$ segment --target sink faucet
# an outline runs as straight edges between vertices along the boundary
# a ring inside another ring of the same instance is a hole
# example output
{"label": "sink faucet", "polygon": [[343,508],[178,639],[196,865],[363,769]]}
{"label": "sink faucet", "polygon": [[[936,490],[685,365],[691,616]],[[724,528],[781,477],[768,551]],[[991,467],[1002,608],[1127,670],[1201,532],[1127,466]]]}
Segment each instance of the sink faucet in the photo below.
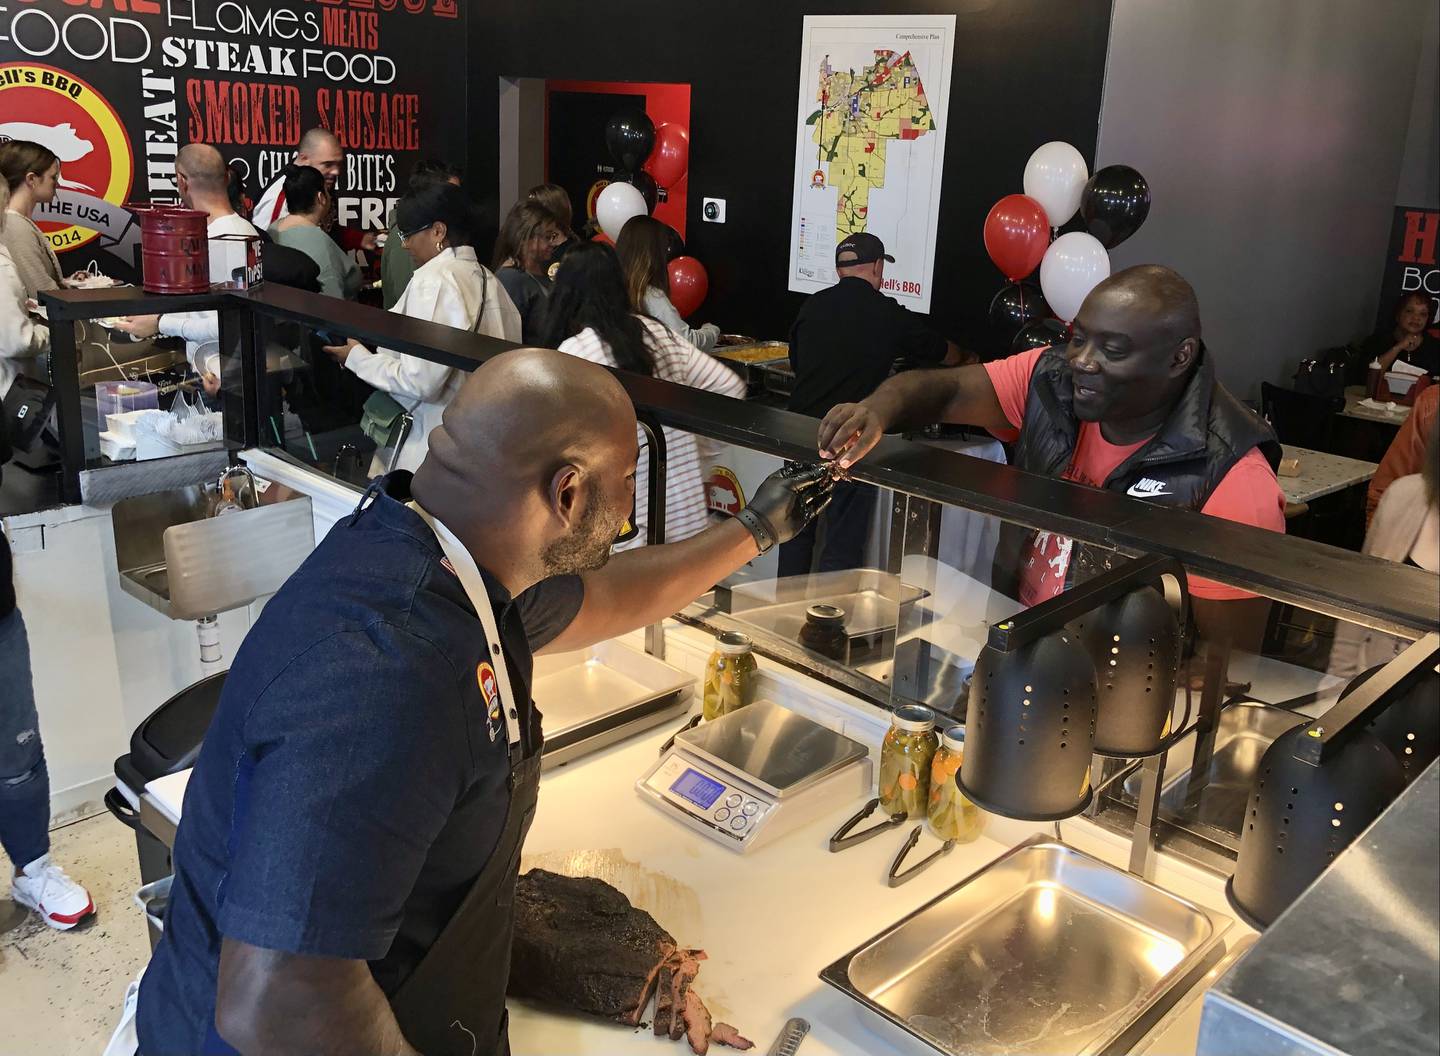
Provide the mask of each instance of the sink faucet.
{"label": "sink faucet", "polygon": [[255,508],[258,504],[258,492],[254,476],[248,467],[240,465],[227,468],[218,478],[216,501],[210,516],[218,516],[228,513]]}

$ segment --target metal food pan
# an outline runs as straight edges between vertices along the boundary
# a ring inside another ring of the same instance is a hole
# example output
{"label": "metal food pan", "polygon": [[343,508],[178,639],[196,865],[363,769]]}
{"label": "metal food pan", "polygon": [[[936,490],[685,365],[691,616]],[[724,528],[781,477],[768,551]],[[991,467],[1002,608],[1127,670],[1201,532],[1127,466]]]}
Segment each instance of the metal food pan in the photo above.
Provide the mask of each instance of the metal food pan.
{"label": "metal food pan", "polygon": [[[1236,701],[1225,706],[1218,715],[1213,748],[1209,764],[1192,787],[1193,766],[1188,765],[1163,786],[1160,803],[1161,816],[1168,821],[1237,850],[1247,801],[1262,757],[1271,744],[1283,733],[1309,720],[1300,713],[1253,701]],[[1126,799],[1133,804],[1138,800],[1139,773],[1125,781]]]}
{"label": "metal food pan", "polygon": [[615,641],[606,641],[579,651],[535,657],[532,696],[540,711],[545,741],[541,768],[556,766],[676,717],[688,709],[693,694],[695,678],[680,669]]}
{"label": "metal food pan", "polygon": [[1059,1056],[1108,1053],[1142,1015],[1179,996],[1178,983],[1199,975],[1221,951],[1220,940],[1229,921],[1061,843],[1037,835],[822,971],[821,977],[897,1030],[948,1056],[1031,1053]]}
{"label": "metal food pan", "polygon": [[854,569],[780,578],[772,581],[745,584],[731,589],[730,613],[735,619],[782,638],[795,640],[805,623],[807,609],[814,604],[835,605],[846,612],[845,629],[852,643],[898,628],[900,614],[930,593],[926,589],[900,581],[898,576],[875,569]]}

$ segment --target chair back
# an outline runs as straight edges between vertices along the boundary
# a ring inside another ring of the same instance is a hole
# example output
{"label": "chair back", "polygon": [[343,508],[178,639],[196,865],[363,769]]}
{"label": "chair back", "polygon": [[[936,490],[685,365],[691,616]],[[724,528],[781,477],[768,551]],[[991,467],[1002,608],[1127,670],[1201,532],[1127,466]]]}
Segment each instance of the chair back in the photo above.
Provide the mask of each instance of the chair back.
{"label": "chair back", "polygon": [[1326,396],[1316,395],[1262,382],[1261,389],[1262,413],[1274,429],[1280,442],[1331,453],[1340,453],[1333,450],[1334,416],[1345,408],[1344,396]]}

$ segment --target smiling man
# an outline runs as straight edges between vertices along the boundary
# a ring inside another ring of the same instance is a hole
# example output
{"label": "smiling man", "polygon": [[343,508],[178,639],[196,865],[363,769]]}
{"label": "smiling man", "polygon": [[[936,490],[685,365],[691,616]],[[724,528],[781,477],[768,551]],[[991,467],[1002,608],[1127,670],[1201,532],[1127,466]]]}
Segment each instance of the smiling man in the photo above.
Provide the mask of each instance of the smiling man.
{"label": "smiling man", "polygon": [[[956,370],[916,371],[893,377],[862,402],[835,406],[819,430],[819,452],[848,466],[865,455],[887,430],[939,421],[977,425],[1015,443],[1015,465],[1021,469],[1276,531],[1284,531],[1284,498],[1273,471],[1280,448],[1268,425],[1217,383],[1212,359],[1202,343],[1198,304],[1193,288],[1171,268],[1140,265],[1119,272],[1098,285],[1081,305],[1069,343]],[[997,552],[995,586],[1030,606],[1105,568],[1107,555],[1061,536],[1007,525]],[[1241,591],[1203,579],[1190,580],[1196,619],[1204,638],[1226,638],[1254,648],[1268,604]]]}

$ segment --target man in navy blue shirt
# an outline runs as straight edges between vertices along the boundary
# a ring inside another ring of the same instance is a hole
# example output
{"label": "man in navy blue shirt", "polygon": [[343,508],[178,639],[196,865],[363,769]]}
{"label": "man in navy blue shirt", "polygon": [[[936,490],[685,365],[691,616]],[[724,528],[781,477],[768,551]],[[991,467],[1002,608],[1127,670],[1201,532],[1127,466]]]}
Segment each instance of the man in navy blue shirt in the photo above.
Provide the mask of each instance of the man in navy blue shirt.
{"label": "man in navy blue shirt", "polygon": [[683,542],[606,558],[632,503],[637,452],[634,410],[608,371],[556,352],[520,349],[476,370],[430,437],[428,457],[413,478],[398,473],[372,489],[353,515],[340,522],[268,605],[238,652],[188,788],[174,850],[175,875],[164,935],[141,985],[137,1020],[141,1053],[504,1053],[511,903],[522,841],[534,810],[541,738],[540,717],[530,699],[532,652],[577,649],[667,616],[768,547],[793,536],[825,503],[829,480],[821,471],[785,472],[766,481],[742,515]]}

